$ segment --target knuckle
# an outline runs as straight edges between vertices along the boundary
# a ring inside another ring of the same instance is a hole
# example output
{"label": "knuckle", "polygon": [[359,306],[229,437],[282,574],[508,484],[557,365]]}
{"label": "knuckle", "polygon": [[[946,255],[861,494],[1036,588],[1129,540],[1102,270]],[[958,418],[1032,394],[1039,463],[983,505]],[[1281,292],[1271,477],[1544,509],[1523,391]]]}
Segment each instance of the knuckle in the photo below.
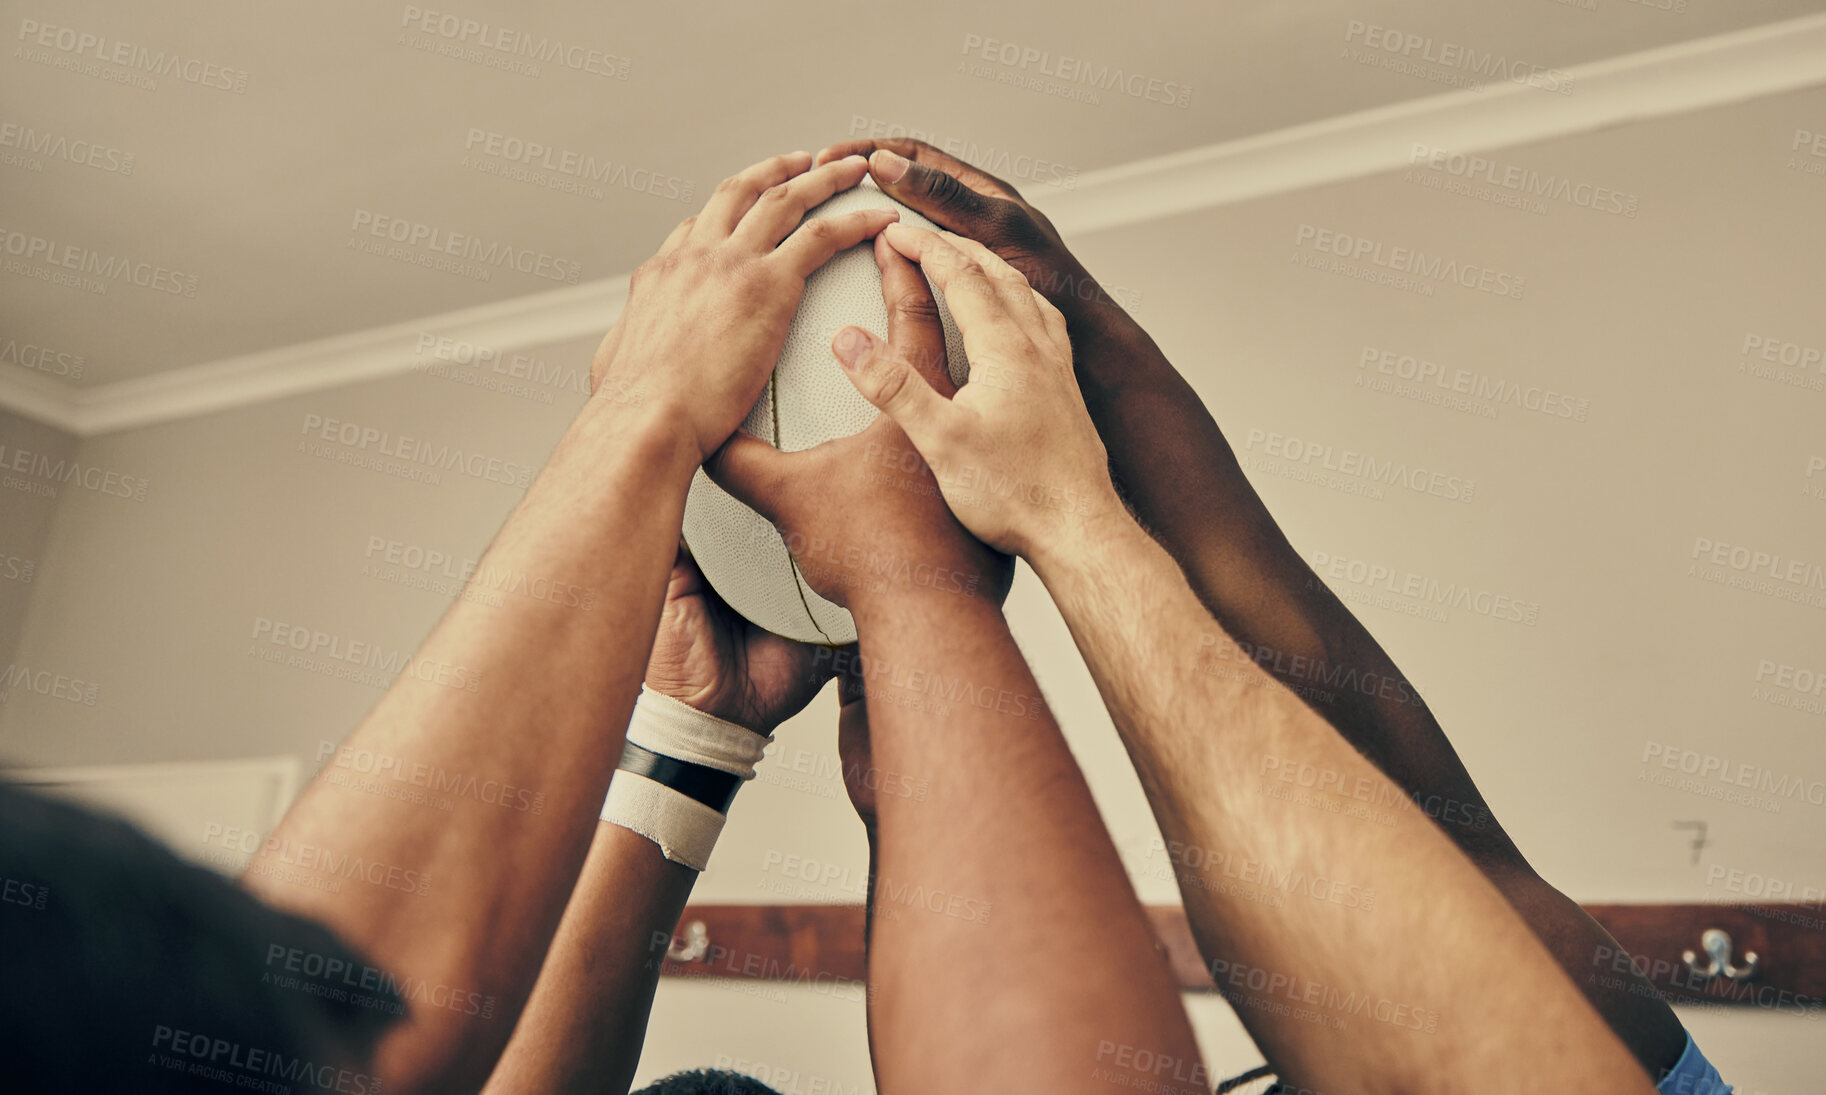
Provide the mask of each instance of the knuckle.
{"label": "knuckle", "polygon": [[939,302],[937,298],[923,292],[905,292],[898,296],[893,307],[893,317],[920,327],[930,327],[939,321]]}
{"label": "knuckle", "polygon": [[780,183],[768,187],[759,194],[758,203],[777,205],[787,201],[792,197],[792,191],[788,183]]}
{"label": "knuckle", "polygon": [[966,280],[976,275],[977,271],[976,266],[963,251],[941,237],[937,241],[927,246],[921,260],[922,266],[934,267],[951,272],[957,277]]}
{"label": "knuckle", "polygon": [[921,174],[921,193],[923,197],[944,205],[959,204],[963,199],[964,188],[960,181],[948,173],[937,169],[929,169]]}
{"label": "knuckle", "polygon": [[732,175],[721,180],[715,187],[715,193],[721,196],[729,197],[737,196],[748,190],[750,185],[746,179],[739,175]]}
{"label": "knuckle", "polygon": [[1031,218],[1019,204],[1006,200],[996,200],[988,204],[984,217],[986,234],[1000,243],[1009,244],[1023,243],[1031,236],[1033,227]]}
{"label": "knuckle", "polygon": [[730,249],[721,249],[714,256],[715,267],[720,277],[738,286],[753,288],[766,279],[767,268],[759,261]]}
{"label": "knuckle", "polygon": [[993,301],[998,295],[992,281],[978,269],[965,268],[947,291],[953,293],[958,292]]}
{"label": "knuckle", "polygon": [[897,295],[892,304],[893,314],[898,318],[909,320],[935,322],[939,320],[940,314],[936,299],[931,293],[913,289],[909,289]]}
{"label": "knuckle", "polygon": [[908,385],[913,372],[905,362],[894,362],[881,370],[874,387],[875,401],[878,405],[889,406],[901,401],[909,391]]}
{"label": "knuckle", "polygon": [[630,286],[634,287],[642,285],[653,280],[661,275],[670,260],[667,256],[656,255],[648,259],[635,268],[630,277]]}
{"label": "knuckle", "polygon": [[984,260],[984,268],[990,278],[1003,286],[1016,287],[1024,291],[1030,291],[1031,287],[1023,273],[1012,265],[994,254]]}

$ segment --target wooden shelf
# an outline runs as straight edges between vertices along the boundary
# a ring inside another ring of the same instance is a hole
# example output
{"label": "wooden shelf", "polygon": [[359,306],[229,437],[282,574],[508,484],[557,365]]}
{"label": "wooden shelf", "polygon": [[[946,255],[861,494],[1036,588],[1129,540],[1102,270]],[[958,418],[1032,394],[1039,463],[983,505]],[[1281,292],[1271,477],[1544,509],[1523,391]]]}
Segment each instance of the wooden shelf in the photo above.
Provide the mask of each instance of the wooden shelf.
{"label": "wooden shelf", "polygon": [[[1797,1011],[1826,1006],[1826,910],[1810,905],[1686,905],[1593,905],[1585,907],[1637,960],[1637,967],[1672,1001]],[[689,925],[701,923],[708,951],[695,961],[666,960],[662,972],[666,976],[733,978],[835,985],[866,983],[863,906],[859,905],[689,905],[681,919],[675,947],[689,946]],[[1151,906],[1147,910],[1182,987],[1191,991],[1215,991],[1180,906]],[[1709,927],[1725,930],[1733,942],[1733,962],[1741,964],[1747,951],[1759,957],[1754,975],[1741,983],[1689,974],[1681,957],[1686,950],[1702,953],[1699,937]],[[1619,976],[1628,970],[1627,957],[1594,954],[1592,976]]]}

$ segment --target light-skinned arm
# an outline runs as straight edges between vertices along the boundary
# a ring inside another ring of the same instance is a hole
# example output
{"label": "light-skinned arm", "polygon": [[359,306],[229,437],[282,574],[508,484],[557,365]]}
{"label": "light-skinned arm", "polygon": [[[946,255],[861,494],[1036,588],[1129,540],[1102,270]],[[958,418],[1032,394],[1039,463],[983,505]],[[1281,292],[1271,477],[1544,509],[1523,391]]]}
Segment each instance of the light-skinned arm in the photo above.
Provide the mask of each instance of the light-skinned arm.
{"label": "light-skinned arm", "polygon": [[[1198,851],[1179,873],[1189,921],[1217,982],[1284,1080],[1321,1091],[1650,1091],[1647,1076],[1488,879],[1333,728],[1271,677],[1203,673],[1197,669],[1200,641],[1217,627],[1173,560],[1130,518],[1110,482],[1106,453],[1077,389],[1065,318],[1014,269],[974,241],[896,225],[877,242],[921,263],[947,300],[963,334],[972,370],[1005,378],[995,385],[966,384],[951,400],[888,354],[865,356],[849,372],[861,392],[901,426],[929,464],[955,516],[987,543],[1027,558],[1060,606],[1128,749],[1169,846]],[[1378,895],[1371,908],[1303,897],[1268,905],[1209,865],[1242,862],[1324,878],[1348,877]],[[1262,775],[1289,765],[1317,774],[1301,794],[1277,795]],[[1374,817],[1349,807],[1366,799],[1384,806]]]}
{"label": "light-skinned arm", "polygon": [[[865,174],[864,160],[838,160],[813,170],[809,153],[772,157],[723,182],[699,215],[682,223],[632,279],[628,303],[592,366],[597,389],[480,562],[477,580],[506,575],[509,587],[566,594],[458,600],[338,756],[385,758],[391,770],[452,788],[450,810],[419,802],[411,783],[339,779],[334,759],[296,802],[252,864],[245,882],[265,899],[330,926],[406,988],[410,1012],[381,1042],[373,1070],[394,1091],[476,1090],[485,1081],[521,1012],[588,849],[650,649],[678,539],[685,496],[693,470],[733,432],[763,388],[809,274],[838,250],[874,236],[894,215],[876,210],[799,226],[804,212]],[[299,881],[285,861],[304,848],[422,879],[424,894],[377,885],[344,885],[339,892]]]}

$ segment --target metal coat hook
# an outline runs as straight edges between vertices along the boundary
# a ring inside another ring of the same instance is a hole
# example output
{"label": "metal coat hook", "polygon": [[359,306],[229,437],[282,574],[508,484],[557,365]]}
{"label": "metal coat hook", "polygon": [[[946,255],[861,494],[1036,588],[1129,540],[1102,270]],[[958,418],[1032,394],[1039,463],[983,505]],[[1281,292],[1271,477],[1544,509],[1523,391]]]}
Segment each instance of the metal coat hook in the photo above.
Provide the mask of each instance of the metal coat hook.
{"label": "metal coat hook", "polygon": [[1702,932],[1701,945],[1708,959],[1707,965],[1700,965],[1697,955],[1691,950],[1683,951],[1683,960],[1690,973],[1705,978],[1724,977],[1735,982],[1747,981],[1754,976],[1759,964],[1759,955],[1753,951],[1745,951],[1743,966],[1733,966],[1732,961],[1733,941],[1727,932],[1714,928]]}
{"label": "metal coat hook", "polygon": [[[666,952],[666,959],[682,962],[699,962],[709,953],[710,943],[706,924],[700,920],[692,920],[685,927],[683,943],[675,937]],[[1727,957],[1729,944],[1727,940]]]}

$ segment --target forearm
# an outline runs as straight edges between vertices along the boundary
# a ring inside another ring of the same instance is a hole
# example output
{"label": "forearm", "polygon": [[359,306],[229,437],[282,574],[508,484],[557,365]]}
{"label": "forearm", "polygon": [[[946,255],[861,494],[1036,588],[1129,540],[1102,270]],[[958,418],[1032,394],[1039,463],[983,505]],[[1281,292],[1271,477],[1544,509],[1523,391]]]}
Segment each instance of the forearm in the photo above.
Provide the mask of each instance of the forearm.
{"label": "forearm", "polygon": [[[1270,1059],[1291,1080],[1321,1090],[1645,1090],[1647,1079],[1496,890],[1413,805],[1325,722],[1266,674],[1200,672],[1197,648],[1213,624],[1170,557],[1117,512],[1095,529],[1032,559],[1084,652],[1176,857],[1189,920],[1217,981]],[[1283,903],[1263,902],[1258,888],[1233,883],[1237,869],[1267,877],[1343,879],[1376,896],[1367,907],[1291,892]],[[1315,773],[1278,795],[1267,773]],[[1375,1001],[1361,1012],[1342,1001]]]}
{"label": "forearm", "polygon": [[[1228,654],[1260,666],[1305,699],[1442,825],[1450,837],[1480,866],[1512,869],[1523,863],[1417,691],[1363,625],[1313,572],[1285,537],[1255,491],[1205,404],[1139,327],[1117,321],[1110,305],[1099,322],[1085,324],[1076,360],[1085,400],[1110,455],[1112,471],[1139,520],[1180,565],[1191,587],[1239,647]],[[1210,650],[1213,671],[1228,671],[1237,665]]]}
{"label": "forearm", "polygon": [[665,953],[699,872],[666,859],[652,841],[620,826],[602,823],[520,1022],[485,1090],[490,1095],[602,1095],[629,1090],[637,1068],[650,1010]]}
{"label": "forearm", "polygon": [[[693,460],[686,446],[605,400],[583,411],[480,563],[475,581],[498,586],[497,597],[459,599],[416,654],[411,665],[284,819],[246,879],[263,897],[327,923],[398,981],[442,986],[488,1003],[489,1018],[413,999],[409,1017],[382,1044],[376,1069],[401,1088],[458,1089],[478,1085],[513,1027],[586,854],[641,678],[674,552]],[[304,849],[417,873],[423,895],[358,882],[335,891],[283,880],[271,860]]]}
{"label": "forearm", "polygon": [[1595,956],[1617,945],[1604,929],[1534,872],[1498,822],[1419,692],[1360,622],[1290,545],[1250,483],[1205,405],[1147,335],[1110,303],[1079,310],[1086,320],[1073,326],[1077,368],[1083,395],[1108,449],[1113,472],[1143,524],[1181,566],[1193,590],[1234,642],[1219,642],[1215,631],[1200,637],[1200,669],[1247,680],[1260,668],[1295,692],[1406,793],[1497,886],[1650,1072],[1672,1065],[1685,1046],[1682,1024],[1645,981],[1626,985],[1587,977]]}
{"label": "forearm", "polygon": [[[1099,1092],[1146,1082],[1165,1092],[1205,1092],[1207,1081],[1174,983],[1083,779],[998,609],[985,601],[927,593],[924,607],[899,596],[877,613],[858,612],[873,764],[924,791],[923,796],[881,794],[875,801],[873,905],[870,947],[871,1039],[883,1090],[1034,1090]],[[1166,1070],[1134,1072],[1136,1059],[1173,1064]]]}

